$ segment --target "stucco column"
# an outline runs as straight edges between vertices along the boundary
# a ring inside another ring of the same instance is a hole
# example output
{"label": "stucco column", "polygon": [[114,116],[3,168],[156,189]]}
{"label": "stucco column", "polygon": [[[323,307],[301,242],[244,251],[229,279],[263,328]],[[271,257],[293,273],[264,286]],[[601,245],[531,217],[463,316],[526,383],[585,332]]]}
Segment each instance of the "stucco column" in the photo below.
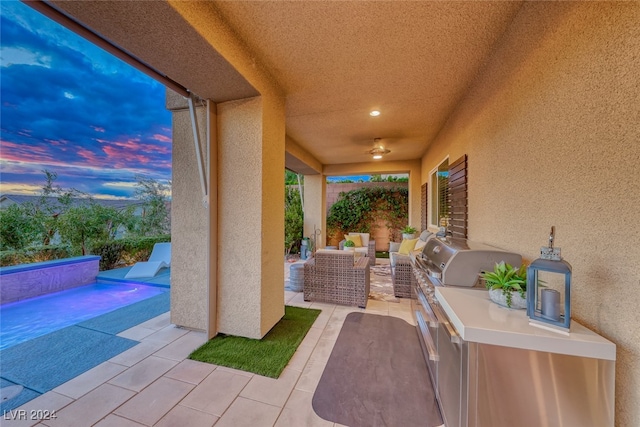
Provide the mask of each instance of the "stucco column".
{"label": "stucco column", "polygon": [[[211,116],[207,118],[207,109],[200,107],[196,109],[201,153],[215,164],[210,170],[208,187],[210,196],[209,203],[205,203],[198,170],[192,125],[186,99],[167,89],[167,108],[172,111],[172,254],[171,277],[171,323],[186,328],[207,331],[210,336],[215,335],[216,331],[215,321],[217,317],[215,300],[216,292],[216,260],[215,245],[211,248],[210,242],[215,240],[215,229],[211,227],[211,222],[215,224],[217,208],[215,193],[217,176],[215,166],[216,139],[215,122],[215,105],[211,110]],[[212,128],[207,132],[207,123],[213,123]]]}
{"label": "stucco column", "polygon": [[221,333],[260,339],[284,316],[284,274],[283,270],[284,210],[284,151],[285,129],[284,102],[274,97],[258,97],[217,104],[218,134],[218,328]]}
{"label": "stucco column", "polygon": [[320,229],[321,233],[318,238],[317,248],[321,248],[325,247],[326,237],[326,176],[322,174],[316,175],[305,175],[304,180],[304,226],[303,233],[304,237],[312,237],[315,229]]}

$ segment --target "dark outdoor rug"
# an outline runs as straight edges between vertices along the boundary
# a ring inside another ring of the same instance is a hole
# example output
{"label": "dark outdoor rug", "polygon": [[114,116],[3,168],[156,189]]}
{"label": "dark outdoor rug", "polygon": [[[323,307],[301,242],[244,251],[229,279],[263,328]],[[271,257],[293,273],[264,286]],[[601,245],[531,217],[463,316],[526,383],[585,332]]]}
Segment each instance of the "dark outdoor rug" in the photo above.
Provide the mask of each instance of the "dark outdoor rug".
{"label": "dark outdoor rug", "polygon": [[77,325],[82,327],[114,335],[139,324],[145,321],[169,311],[170,307],[170,293],[166,292],[161,294],[135,303],[104,314],[80,323]]}
{"label": "dark outdoor rug", "polygon": [[313,397],[312,406],[319,416],[329,421],[352,427],[364,426],[371,427],[393,426],[406,427],[435,427],[443,424],[415,328],[400,318],[360,313],[350,313],[346,318]]}
{"label": "dark outdoor rug", "polygon": [[[80,327],[75,325],[33,339],[0,351],[2,379],[25,387],[25,391],[44,393],[134,346],[139,342],[120,337]],[[8,410],[17,407],[17,403],[21,402],[25,399],[21,394],[15,398],[2,403],[2,410]]]}

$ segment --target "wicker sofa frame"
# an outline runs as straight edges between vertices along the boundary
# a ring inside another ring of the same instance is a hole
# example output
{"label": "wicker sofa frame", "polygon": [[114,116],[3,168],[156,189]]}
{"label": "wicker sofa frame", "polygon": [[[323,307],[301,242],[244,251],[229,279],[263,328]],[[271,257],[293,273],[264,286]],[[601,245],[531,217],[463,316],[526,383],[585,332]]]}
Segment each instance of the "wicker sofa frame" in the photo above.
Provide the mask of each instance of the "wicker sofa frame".
{"label": "wicker sofa frame", "polygon": [[[370,265],[375,265],[376,261],[375,240],[370,240],[368,244],[368,250],[367,254],[368,260]],[[344,244],[346,240],[347,239],[344,239],[339,242],[339,249],[342,250],[344,249]]]}
{"label": "wicker sofa frame", "polygon": [[412,282],[414,279],[412,266],[408,256],[405,261],[405,259],[398,260],[394,269],[392,269],[392,282],[394,290],[394,296],[402,298],[411,298],[411,292]]}
{"label": "wicker sofa frame", "polygon": [[304,300],[340,304],[365,308],[367,303],[370,288],[369,261],[366,257],[360,257],[354,264],[354,254],[349,252],[335,250],[324,252],[316,252],[315,257],[306,262],[304,266]]}

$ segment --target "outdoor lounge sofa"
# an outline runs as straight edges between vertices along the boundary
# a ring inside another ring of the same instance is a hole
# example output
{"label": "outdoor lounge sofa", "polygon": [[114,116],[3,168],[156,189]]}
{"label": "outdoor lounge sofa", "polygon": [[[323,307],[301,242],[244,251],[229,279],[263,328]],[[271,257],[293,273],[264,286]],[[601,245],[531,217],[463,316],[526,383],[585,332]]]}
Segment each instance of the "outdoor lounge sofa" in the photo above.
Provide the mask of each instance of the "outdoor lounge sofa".
{"label": "outdoor lounge sofa", "polygon": [[358,256],[352,251],[326,250],[321,250],[316,251],[315,257],[306,262],[304,266],[304,300],[331,303],[354,306],[365,308],[368,300],[370,286],[369,261],[368,257]]}
{"label": "outdoor lounge sofa", "polygon": [[[354,250],[361,253],[368,257],[369,263],[371,265],[375,265],[376,261],[375,244],[375,240],[370,240],[370,233],[349,233],[346,235],[359,235],[362,246],[360,247],[356,247]],[[343,250],[346,238],[339,242],[339,249]]]}
{"label": "outdoor lounge sofa", "polygon": [[170,241],[165,243],[156,243],[147,262],[137,262],[129,271],[125,276],[126,279],[154,277],[161,268],[170,268],[171,258],[171,245]]}
{"label": "outdoor lounge sofa", "polygon": [[[391,242],[390,245],[389,254],[394,292],[395,297],[410,298],[411,296],[411,286],[413,278],[412,268],[410,260],[410,255],[406,254],[400,254],[398,251],[400,243]],[[425,229],[421,234],[416,245],[416,251],[421,251],[425,246],[427,241],[435,235]]]}

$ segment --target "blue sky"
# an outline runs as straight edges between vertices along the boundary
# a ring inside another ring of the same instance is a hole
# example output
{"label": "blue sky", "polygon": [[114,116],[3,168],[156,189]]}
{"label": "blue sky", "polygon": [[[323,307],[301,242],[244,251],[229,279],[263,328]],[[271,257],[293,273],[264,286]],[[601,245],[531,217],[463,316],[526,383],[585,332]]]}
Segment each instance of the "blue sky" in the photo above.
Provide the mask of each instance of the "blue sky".
{"label": "blue sky", "polygon": [[89,193],[99,198],[125,198],[133,195],[136,173],[164,182],[171,179],[171,114],[164,107],[164,86],[18,1],[1,0],[0,5],[0,35],[1,39],[0,66],[1,111],[0,122],[0,194],[36,194],[44,183],[43,168],[58,173],[57,184]]}

